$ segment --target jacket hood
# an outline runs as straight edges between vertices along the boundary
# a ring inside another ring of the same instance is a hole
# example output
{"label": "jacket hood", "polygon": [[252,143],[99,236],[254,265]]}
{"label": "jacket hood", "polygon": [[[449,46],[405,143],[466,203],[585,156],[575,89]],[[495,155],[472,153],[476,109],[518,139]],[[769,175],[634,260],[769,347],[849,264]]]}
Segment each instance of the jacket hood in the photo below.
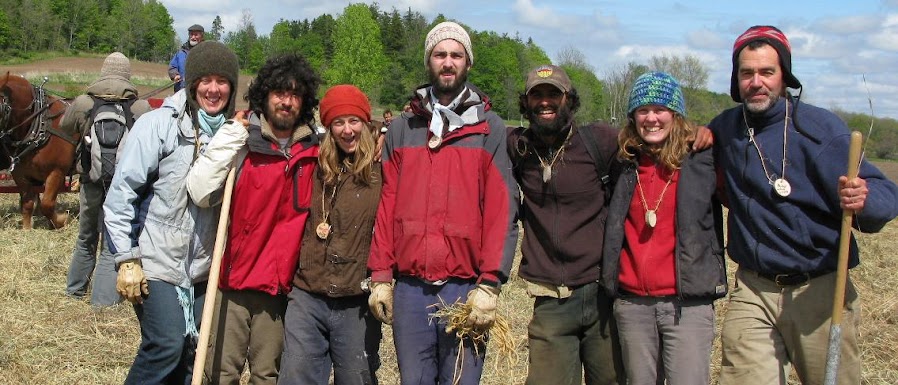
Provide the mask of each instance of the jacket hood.
{"label": "jacket hood", "polygon": [[138,92],[136,88],[131,82],[120,76],[112,75],[108,75],[99,78],[90,85],[87,89],[87,93],[91,95],[103,98],[107,98],[130,99],[138,97]]}

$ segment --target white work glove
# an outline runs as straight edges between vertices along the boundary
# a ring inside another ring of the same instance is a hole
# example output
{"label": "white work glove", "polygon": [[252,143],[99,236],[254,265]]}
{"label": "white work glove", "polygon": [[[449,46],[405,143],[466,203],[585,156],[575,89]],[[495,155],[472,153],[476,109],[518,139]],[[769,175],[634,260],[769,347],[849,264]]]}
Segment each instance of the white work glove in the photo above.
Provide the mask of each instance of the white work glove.
{"label": "white work glove", "polygon": [[380,321],[385,324],[391,325],[393,320],[393,286],[392,282],[370,282],[370,294],[368,300],[369,307],[374,316]]}
{"label": "white work glove", "polygon": [[116,287],[117,292],[124,298],[130,302],[139,304],[143,302],[143,295],[148,295],[148,285],[139,259],[132,259],[122,262],[119,266]]}
{"label": "white work glove", "polygon": [[497,305],[497,301],[500,290],[498,288],[483,284],[479,284],[473,289],[468,294],[467,304],[472,305],[472,309],[465,326],[472,327],[476,330],[485,331],[491,327],[495,321],[495,316]]}

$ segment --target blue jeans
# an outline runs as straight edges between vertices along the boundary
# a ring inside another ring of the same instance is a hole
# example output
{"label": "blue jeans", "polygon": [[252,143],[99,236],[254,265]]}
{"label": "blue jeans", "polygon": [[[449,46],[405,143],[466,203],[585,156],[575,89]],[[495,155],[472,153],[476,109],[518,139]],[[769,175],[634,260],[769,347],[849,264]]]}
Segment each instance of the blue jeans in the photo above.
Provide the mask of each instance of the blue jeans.
{"label": "blue jeans", "polygon": [[308,292],[295,287],[289,294],[285,319],[284,350],[281,359],[279,385],[327,385],[332,365],[334,368],[334,385],[377,385],[376,372],[380,365],[379,348],[382,335],[381,325],[369,311],[366,295],[333,298]]}
{"label": "blue jeans", "polygon": [[[149,295],[144,298],[143,304],[135,304],[134,308],[141,327],[141,341],[136,356],[125,381],[125,385],[138,384],[145,385],[156,384],[179,385],[190,384],[195,356],[196,338],[186,335],[186,323],[183,309],[179,301],[176,286],[162,281],[149,280],[148,283]],[[206,282],[195,284],[194,316],[197,330],[201,319],[203,304],[205,298]]]}
{"label": "blue jeans", "polygon": [[533,316],[528,327],[529,361],[528,376],[525,384],[532,385],[552,384],[577,385],[582,383],[584,373],[586,385],[626,384],[616,327],[612,313],[612,301],[598,283],[591,283],[574,288],[570,297],[562,299],[547,297],[536,297],[534,304]]}
{"label": "blue jeans", "polygon": [[[459,351],[459,341],[454,333],[447,335],[445,322],[435,320],[431,321],[431,315],[440,309],[431,305],[443,303],[451,304],[457,301],[466,302],[468,292],[475,286],[474,281],[453,279],[443,285],[431,285],[411,277],[400,277],[396,283],[394,291],[394,318],[393,325],[394,341],[402,385],[454,384],[455,368]],[[480,346],[476,352],[470,340],[465,340],[462,352],[463,356],[459,385],[472,385],[479,384],[486,350],[486,346]]]}
{"label": "blue jeans", "polygon": [[90,182],[83,177],[79,195],[79,230],[72,256],[67,276],[66,293],[71,296],[79,297],[84,296],[92,280],[91,304],[98,307],[115,305],[123,300],[116,290],[116,283],[117,275],[113,258],[107,247],[101,247],[99,259],[97,255],[99,236],[103,227],[103,212],[102,207],[106,192],[103,182]]}

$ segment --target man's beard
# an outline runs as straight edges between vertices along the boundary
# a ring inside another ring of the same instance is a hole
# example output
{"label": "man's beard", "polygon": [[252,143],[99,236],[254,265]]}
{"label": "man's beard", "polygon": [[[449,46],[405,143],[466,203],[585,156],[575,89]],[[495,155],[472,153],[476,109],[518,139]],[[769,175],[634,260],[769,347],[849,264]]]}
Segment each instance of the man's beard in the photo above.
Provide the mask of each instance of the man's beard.
{"label": "man's beard", "polygon": [[776,104],[780,98],[780,96],[776,94],[768,94],[766,99],[762,102],[758,103],[753,103],[745,102],[744,105],[746,110],[753,114],[760,114],[765,112],[772,108]]}
{"label": "man's beard", "polygon": [[441,82],[440,73],[445,71],[440,70],[436,71],[431,69],[429,72],[430,83],[433,88],[433,92],[437,95],[446,95],[457,96],[461,91],[467,81],[467,67],[463,67],[454,73],[456,74],[455,80],[449,83]]}
{"label": "man's beard", "polygon": [[556,116],[552,121],[544,122],[538,117],[538,109],[530,109],[528,112],[528,119],[530,123],[530,128],[534,130],[535,133],[541,136],[554,136],[559,134],[571,122],[572,116],[572,112],[567,102],[562,105],[556,107]]}
{"label": "man's beard", "polygon": [[[271,108],[270,106],[266,112],[266,119],[273,131],[281,131],[290,132],[298,123],[298,114],[292,114],[287,117],[279,117],[276,112],[283,109],[277,107]],[[289,111],[292,113],[297,112],[294,110]]]}
{"label": "man's beard", "polygon": [[191,46],[195,46],[200,42],[197,40],[189,40],[189,45]]}

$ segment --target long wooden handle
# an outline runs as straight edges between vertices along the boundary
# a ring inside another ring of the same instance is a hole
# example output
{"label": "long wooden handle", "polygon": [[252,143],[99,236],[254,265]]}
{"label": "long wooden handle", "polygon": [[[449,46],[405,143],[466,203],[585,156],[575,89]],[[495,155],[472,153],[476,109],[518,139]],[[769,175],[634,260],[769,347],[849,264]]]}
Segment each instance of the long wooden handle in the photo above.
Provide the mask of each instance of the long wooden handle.
{"label": "long wooden handle", "polygon": [[208,347],[212,326],[212,321],[216,310],[215,305],[220,275],[221,263],[226,243],[231,199],[236,172],[236,167],[232,166],[228,174],[224,189],[224,193],[217,230],[209,276],[200,326],[200,330],[192,376],[191,385],[202,385],[204,367],[208,351]]}
{"label": "long wooden handle", "polygon": [[[844,303],[845,291],[847,282],[849,251],[853,212],[843,208],[837,269],[830,330],[827,353],[824,383],[826,385],[836,385],[838,370],[840,362],[841,334],[842,334],[841,325]],[[860,159],[862,136],[860,132],[854,131],[851,136],[848,161],[848,172],[846,176],[851,180],[857,176]]]}
{"label": "long wooden handle", "polygon": [[[850,240],[851,235],[852,222],[854,211],[845,209],[842,213],[842,217],[839,248],[837,272],[832,315],[832,324],[839,325],[842,319],[845,291],[847,278]],[[862,134],[855,130],[851,135],[848,162],[848,171],[847,176],[849,180],[857,177],[860,160],[860,156],[862,141]]]}

